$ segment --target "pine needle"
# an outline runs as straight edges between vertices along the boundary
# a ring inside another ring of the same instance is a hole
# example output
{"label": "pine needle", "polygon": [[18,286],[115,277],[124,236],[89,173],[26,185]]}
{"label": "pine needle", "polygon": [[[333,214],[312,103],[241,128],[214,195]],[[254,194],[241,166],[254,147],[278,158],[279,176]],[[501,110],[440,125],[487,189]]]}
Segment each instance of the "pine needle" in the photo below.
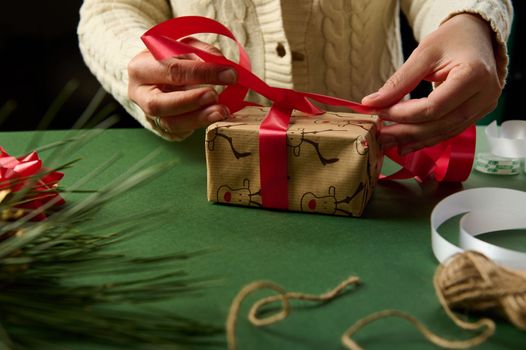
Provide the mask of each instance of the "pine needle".
{"label": "pine needle", "polygon": [[[218,281],[209,277],[191,277],[184,267],[210,250],[180,252],[159,256],[131,256],[118,250],[119,245],[162,225],[175,214],[168,207],[156,208],[146,212],[125,214],[121,217],[95,220],[95,214],[116,198],[143,184],[148,183],[175,166],[175,161],[151,165],[161,150],[157,150],[132,166],[128,171],[96,190],[84,188],[92,178],[114,163],[119,156],[111,157],[67,188],[58,188],[61,193],[83,193],[83,198],[69,203],[57,212],[50,212],[56,199],[12,222],[0,222],[0,349],[60,348],[68,342],[99,342],[112,345],[169,349],[202,344],[222,345],[217,336],[223,332],[221,327],[194,320],[167,309],[155,310],[152,303],[195,297]],[[39,147],[38,151],[52,151],[45,164],[54,168],[45,171],[66,170],[80,160],[67,160],[83,145],[102,133],[101,129],[73,132],[63,140]],[[46,173],[19,180],[27,189],[14,193],[1,193],[0,210],[11,210],[31,198],[33,184]],[[100,90],[77,124],[82,126],[96,113],[104,94]],[[74,85],[68,85],[50,108],[47,115],[55,115],[74,89]],[[33,222],[29,220],[41,213],[51,214],[46,221]],[[97,127],[106,127],[116,120],[98,122]],[[30,149],[36,148],[41,136],[36,135]],[[109,108],[100,112],[99,116],[111,113]]]}
{"label": "pine needle", "polygon": [[17,104],[14,100],[8,100],[0,109],[0,126],[5,122],[10,115],[16,108]]}
{"label": "pine needle", "polygon": [[[40,121],[37,127],[37,130],[46,130],[49,126],[52,121],[56,116],[62,107],[67,101],[78,87],[79,86],[78,82],[74,80],[70,80],[64,87],[60,92],[48,109]],[[35,135],[29,143],[27,148],[26,153],[35,148],[36,145],[40,143],[42,135],[43,134],[37,133]]]}

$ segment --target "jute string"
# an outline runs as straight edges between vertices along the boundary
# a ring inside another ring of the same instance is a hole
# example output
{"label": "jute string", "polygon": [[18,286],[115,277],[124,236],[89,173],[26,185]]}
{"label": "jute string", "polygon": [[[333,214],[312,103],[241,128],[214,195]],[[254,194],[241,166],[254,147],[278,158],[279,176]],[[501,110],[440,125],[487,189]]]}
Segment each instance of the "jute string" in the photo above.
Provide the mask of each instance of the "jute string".
{"label": "jute string", "polygon": [[[342,343],[347,349],[354,350],[362,349],[352,338],[360,329],[377,320],[392,317],[401,318],[409,322],[430,342],[442,348],[455,349],[465,349],[481,344],[495,333],[495,322],[489,318],[484,318],[471,322],[462,319],[451,309],[497,314],[504,317],[521,330],[526,330],[526,272],[508,269],[497,265],[482,254],[470,251],[455,256],[444,265],[440,265],[436,270],[433,281],[438,300],[449,317],[460,329],[479,332],[471,338],[463,340],[450,340],[437,335],[412,315],[398,310],[385,310],[371,314],[359,320],[344,332],[341,338]],[[328,302],[341,295],[347,287],[360,285],[359,277],[351,276],[342,282],[335,288],[321,295],[316,295],[293,292],[288,292],[280,286],[270,281],[255,281],[242,288],[232,302],[226,323],[227,344],[229,350],[237,350],[236,326],[241,304],[246,297],[257,290],[272,289],[279,294],[261,299],[253,304],[248,314],[249,323],[257,327],[266,326],[285,319],[290,313],[291,309],[289,301],[293,299],[318,302]],[[263,307],[281,300],[282,307],[280,311],[262,319],[258,315]]]}

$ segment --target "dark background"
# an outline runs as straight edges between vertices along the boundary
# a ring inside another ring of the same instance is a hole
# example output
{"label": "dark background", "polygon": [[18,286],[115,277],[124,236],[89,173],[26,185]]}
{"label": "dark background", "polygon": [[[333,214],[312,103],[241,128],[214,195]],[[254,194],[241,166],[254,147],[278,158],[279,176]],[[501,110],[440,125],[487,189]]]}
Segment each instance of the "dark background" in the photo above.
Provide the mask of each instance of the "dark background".
{"label": "dark background", "polygon": [[[84,64],[78,48],[76,30],[79,17],[78,13],[82,0],[55,0],[53,1],[4,1],[0,8],[0,67],[1,71],[0,100],[0,117],[8,109],[14,108],[7,119],[0,123],[0,130],[27,130],[36,129],[51,104],[70,80],[79,85],[62,107],[48,127],[58,129],[71,127],[81,114],[99,88],[99,84]],[[514,0],[515,12],[514,28],[510,42],[511,61],[509,78],[498,108],[488,118],[501,120],[514,119],[526,119],[526,112],[520,107],[520,100],[526,98],[526,82],[525,74],[526,58],[524,46],[519,43],[526,34],[525,25],[526,10],[525,1]],[[140,126],[110,97],[106,97],[102,104],[121,116],[121,120],[115,127],[133,127]],[[403,19],[404,50],[406,54],[410,53],[415,44],[410,31]],[[428,87],[422,85],[415,92],[416,97],[427,93]]]}

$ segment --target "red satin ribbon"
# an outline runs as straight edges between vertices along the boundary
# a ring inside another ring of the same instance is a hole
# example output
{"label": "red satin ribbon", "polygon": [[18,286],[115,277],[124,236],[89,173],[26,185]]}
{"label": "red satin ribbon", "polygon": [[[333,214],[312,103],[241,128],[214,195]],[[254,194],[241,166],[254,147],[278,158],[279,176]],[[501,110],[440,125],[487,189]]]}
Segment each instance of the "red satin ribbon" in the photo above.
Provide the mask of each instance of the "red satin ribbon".
{"label": "red satin ribbon", "polygon": [[[318,94],[299,92],[289,89],[271,87],[252,73],[249,57],[241,45],[225,26],[209,18],[196,16],[187,16],[171,19],[159,24],[148,31],[142,36],[142,40],[157,60],[161,60],[178,55],[195,54],[204,61],[230,67],[237,71],[237,83],[227,87],[219,96],[219,103],[228,107],[232,113],[253,104],[244,100],[247,93],[250,89],[273,101],[273,105],[260,127],[259,132],[261,194],[263,207],[282,209],[288,209],[287,157],[286,134],[291,112],[295,109],[311,115],[318,115],[326,112],[310,103],[309,99],[328,105],[346,107],[359,113],[374,114],[373,108],[346,100]],[[392,179],[404,179],[414,177],[421,180],[432,175],[439,181],[463,181],[469,176],[473,160],[475,142],[474,125],[458,136],[435,146],[414,152],[401,158],[394,149],[388,150],[387,155],[403,167],[400,171],[385,178]],[[228,37],[236,43],[239,51],[239,63],[232,62],[224,57],[206,52],[180,41],[184,37],[200,33],[212,33]]]}
{"label": "red satin ribbon", "polygon": [[[50,171],[44,167],[37,153],[33,152],[23,157],[18,158],[11,156],[0,146],[0,190],[8,190],[13,193],[25,190],[28,191],[17,207],[30,210],[37,210],[50,201],[54,201],[53,207],[57,207],[65,203],[55,187],[65,174],[57,171]],[[32,220],[42,220],[46,218],[46,214],[43,211],[34,216]]]}

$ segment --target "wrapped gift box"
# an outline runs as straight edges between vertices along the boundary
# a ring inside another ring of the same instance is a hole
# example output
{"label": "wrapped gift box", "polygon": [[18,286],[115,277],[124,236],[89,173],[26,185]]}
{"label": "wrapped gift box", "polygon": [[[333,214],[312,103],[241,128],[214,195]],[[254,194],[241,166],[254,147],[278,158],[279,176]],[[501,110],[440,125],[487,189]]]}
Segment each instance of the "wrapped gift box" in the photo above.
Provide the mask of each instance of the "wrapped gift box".
{"label": "wrapped gift box", "polygon": [[[360,216],[371,196],[377,181],[382,160],[381,149],[376,140],[376,135],[379,125],[379,117],[359,114],[328,112],[320,116],[308,116],[295,111],[292,116],[287,132],[288,172],[288,210],[350,216]],[[214,123],[206,129],[206,152],[208,176],[208,201],[256,207],[262,207],[260,188],[259,137],[259,127],[269,108],[261,107],[248,107],[235,114],[234,118],[227,121]]]}

